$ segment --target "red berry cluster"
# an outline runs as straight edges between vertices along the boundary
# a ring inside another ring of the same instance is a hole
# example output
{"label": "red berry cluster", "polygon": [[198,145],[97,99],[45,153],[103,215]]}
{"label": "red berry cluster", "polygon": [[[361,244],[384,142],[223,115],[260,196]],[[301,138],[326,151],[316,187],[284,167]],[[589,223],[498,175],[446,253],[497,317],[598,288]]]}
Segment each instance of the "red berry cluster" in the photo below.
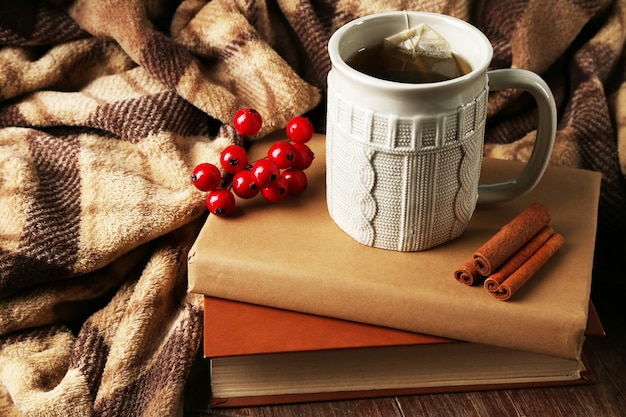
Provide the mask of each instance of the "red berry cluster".
{"label": "red berry cluster", "polygon": [[[216,165],[209,163],[202,163],[196,166],[191,176],[192,182],[198,189],[208,192],[206,200],[207,207],[212,214],[223,216],[228,215],[235,206],[235,194],[241,198],[248,199],[255,197],[260,192],[265,199],[271,202],[278,202],[290,195],[300,194],[306,189],[308,180],[304,170],[310,166],[314,158],[314,154],[306,144],[311,138],[314,132],[311,122],[306,117],[298,116],[290,120],[286,127],[287,140],[278,141],[269,148],[267,156],[250,164],[247,151],[241,145],[230,145],[223,150],[220,157],[220,165],[232,179],[231,188],[219,187],[224,179]],[[257,134],[262,125],[261,115],[253,109],[247,108],[238,111],[234,118],[234,127],[240,135],[248,137]]]}

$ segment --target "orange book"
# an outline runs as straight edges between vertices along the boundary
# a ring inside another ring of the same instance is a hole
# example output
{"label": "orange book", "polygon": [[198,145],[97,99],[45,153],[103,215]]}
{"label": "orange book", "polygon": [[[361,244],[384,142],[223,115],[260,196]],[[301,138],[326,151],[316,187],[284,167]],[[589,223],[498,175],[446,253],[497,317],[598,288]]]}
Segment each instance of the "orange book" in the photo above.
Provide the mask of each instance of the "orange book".
{"label": "orange book", "polygon": [[[204,356],[209,360],[212,407],[229,407],[375,397],[396,395],[590,383],[594,379],[585,362],[481,344],[476,344],[412,332],[206,296],[204,300]],[[589,328],[592,334],[603,334],[595,309],[591,309]]]}

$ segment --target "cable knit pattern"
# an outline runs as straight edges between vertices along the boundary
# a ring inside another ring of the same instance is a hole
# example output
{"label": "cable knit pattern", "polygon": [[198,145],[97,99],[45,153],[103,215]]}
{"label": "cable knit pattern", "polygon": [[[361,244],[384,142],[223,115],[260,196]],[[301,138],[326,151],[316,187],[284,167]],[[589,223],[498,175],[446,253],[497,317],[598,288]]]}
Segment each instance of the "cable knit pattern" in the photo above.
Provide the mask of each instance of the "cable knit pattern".
{"label": "cable knit pattern", "polygon": [[360,104],[347,101],[336,87],[335,80],[329,80],[328,93],[328,121],[327,164],[328,204],[330,214],[339,227],[362,244],[390,250],[415,251],[427,249],[458,237],[465,229],[473,213],[476,204],[488,90],[486,84],[477,97],[451,112],[435,116],[405,117],[389,114],[376,113]]}

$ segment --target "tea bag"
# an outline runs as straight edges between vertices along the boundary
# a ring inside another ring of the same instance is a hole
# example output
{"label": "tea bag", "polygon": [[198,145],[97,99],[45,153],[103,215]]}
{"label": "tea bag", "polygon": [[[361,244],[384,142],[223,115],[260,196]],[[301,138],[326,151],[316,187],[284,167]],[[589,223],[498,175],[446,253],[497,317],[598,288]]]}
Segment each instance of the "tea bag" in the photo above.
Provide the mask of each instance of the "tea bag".
{"label": "tea bag", "polygon": [[457,58],[453,53],[447,40],[429,26],[425,24],[420,24],[383,39],[384,50],[395,62],[389,64],[398,70],[400,65],[402,71],[419,72],[424,79],[424,82],[440,81],[458,77],[466,73]]}

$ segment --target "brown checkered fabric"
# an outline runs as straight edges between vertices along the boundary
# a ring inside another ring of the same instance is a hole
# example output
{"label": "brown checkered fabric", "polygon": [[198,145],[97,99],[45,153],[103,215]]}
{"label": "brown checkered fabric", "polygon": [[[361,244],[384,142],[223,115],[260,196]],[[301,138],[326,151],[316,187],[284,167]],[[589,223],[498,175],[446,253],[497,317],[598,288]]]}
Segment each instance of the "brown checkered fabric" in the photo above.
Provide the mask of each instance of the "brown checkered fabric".
{"label": "brown checkered fabric", "polygon": [[[517,66],[539,72],[549,83],[558,101],[559,128],[552,164],[602,171],[603,175],[598,244],[604,254],[623,254],[625,249],[610,242],[626,233],[626,136],[626,88],[624,82],[624,42],[626,11],[623,1],[459,0],[265,0],[19,0],[0,3],[0,416],[175,415],[182,413],[184,384],[201,342],[201,304],[197,296],[186,293],[186,255],[205,213],[203,194],[190,186],[189,173],[201,161],[215,162],[222,148],[240,140],[229,123],[238,107],[254,107],[265,117],[261,136],[283,127],[293,115],[308,114],[323,130],[325,78],[330,66],[325,45],[334,29],[356,17],[380,11],[409,9],[446,13],[474,23],[488,35],[495,48],[493,68]],[[533,144],[536,115],[532,102],[516,91],[497,92],[490,100],[486,155],[525,161]]]}

